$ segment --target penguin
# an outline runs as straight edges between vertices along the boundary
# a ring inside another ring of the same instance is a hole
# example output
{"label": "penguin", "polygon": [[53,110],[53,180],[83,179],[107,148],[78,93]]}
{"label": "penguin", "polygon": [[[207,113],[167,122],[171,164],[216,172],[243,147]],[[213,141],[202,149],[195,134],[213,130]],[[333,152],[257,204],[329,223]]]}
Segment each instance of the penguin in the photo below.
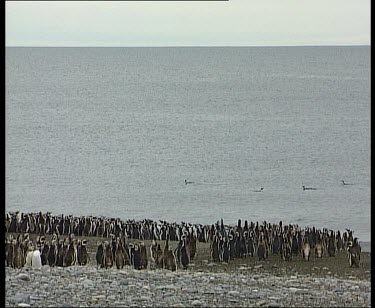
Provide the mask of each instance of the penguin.
{"label": "penguin", "polygon": [[51,267],[56,265],[57,254],[56,239],[52,239],[51,242],[50,246],[49,244],[49,249],[47,257],[48,265]]}
{"label": "penguin", "polygon": [[328,239],[328,245],[327,250],[328,254],[330,257],[334,257],[335,255],[336,250],[335,243],[335,238],[333,232],[334,231],[332,231]]}
{"label": "penguin", "polygon": [[140,270],[141,268],[141,262],[140,249],[138,244],[136,244],[134,245],[133,254],[133,263],[134,269]]}
{"label": "penguin", "polygon": [[42,267],[41,254],[39,250],[37,249],[33,251],[32,260],[31,262],[32,268],[37,269],[41,269]]}
{"label": "penguin", "polygon": [[302,252],[303,258],[307,261],[309,261],[310,255],[310,245],[309,241],[307,237],[306,236],[303,240]]}
{"label": "penguin", "polygon": [[282,258],[286,261],[290,261],[292,258],[291,245],[287,236],[285,235],[283,240],[282,253]]}
{"label": "penguin", "polygon": [[157,244],[155,240],[152,240],[152,243],[150,247],[150,259],[153,263],[154,264],[155,264],[157,257]]}
{"label": "penguin", "polygon": [[77,261],[78,265],[87,265],[88,261],[88,254],[86,244],[87,246],[87,240],[85,239],[79,242],[79,246],[77,242]]}
{"label": "penguin", "polygon": [[99,242],[98,241],[96,253],[96,257],[97,267],[103,267],[104,265],[103,261],[104,257],[104,251],[103,244]]}
{"label": "penguin", "polygon": [[157,244],[156,253],[156,260],[155,264],[157,268],[163,268],[163,252],[161,248],[159,243]]}
{"label": "penguin", "polygon": [[229,234],[229,244],[230,250],[229,248],[230,256],[230,260],[234,260],[236,256],[236,243],[234,238],[232,234]]}
{"label": "penguin", "polygon": [[147,269],[148,262],[147,253],[147,252],[144,241],[139,243],[140,251],[140,268],[143,269]]}
{"label": "penguin", "polygon": [[280,238],[278,234],[275,234],[274,239],[273,237],[272,248],[272,253],[275,255],[279,254],[280,250]]}
{"label": "penguin", "polygon": [[41,251],[41,261],[43,266],[48,264],[48,254],[50,247],[50,245],[46,242],[42,244]]}
{"label": "penguin", "polygon": [[219,241],[217,236],[215,234],[212,242],[210,246],[211,254],[211,258],[213,262],[218,262],[220,261],[219,252]]}
{"label": "penguin", "polygon": [[67,250],[63,257],[63,266],[66,267],[74,265],[74,246],[72,241],[68,246]]}
{"label": "penguin", "polygon": [[123,269],[124,265],[125,265],[125,261],[124,252],[121,246],[121,245],[120,241],[117,241],[115,249],[115,260],[116,268],[119,269]]}
{"label": "penguin", "polygon": [[321,238],[317,239],[317,241],[315,245],[315,257],[318,258],[322,258],[323,256],[323,247],[321,239],[319,239]]}
{"label": "penguin", "polygon": [[33,259],[34,248],[32,244],[31,243],[28,247],[28,248],[26,256],[25,265],[26,267],[30,267],[30,268],[32,267],[32,263]]}
{"label": "penguin", "polygon": [[191,235],[191,237],[189,237],[188,244],[187,249],[188,247],[188,252],[190,261],[192,261],[194,258],[196,254],[197,249],[196,246],[197,239],[196,239],[195,235]]}
{"label": "penguin", "polygon": [[360,265],[360,254],[361,250],[359,245],[351,241],[348,244],[347,251],[349,266],[351,267],[356,266],[354,267],[359,267]]}
{"label": "penguin", "polygon": [[175,250],[175,256],[178,263],[179,264],[181,264],[181,247],[182,247],[185,236],[183,235],[181,239],[178,242],[177,246]]}
{"label": "penguin", "polygon": [[253,236],[254,236],[252,231],[249,235],[249,236],[247,240],[248,255],[252,257],[254,256],[255,252],[254,240]]}
{"label": "penguin", "polygon": [[180,250],[181,262],[181,264],[184,270],[186,270],[188,268],[189,262],[189,258],[186,246],[186,242],[184,239],[182,246]]}
{"label": "penguin", "polygon": [[167,268],[168,269],[172,271],[176,271],[177,267],[177,263],[176,258],[171,248],[169,248],[166,258],[166,262]]}
{"label": "penguin", "polygon": [[265,243],[264,236],[262,233],[259,237],[257,250],[257,254],[259,261],[267,259],[266,258],[266,247]]}
{"label": "penguin", "polygon": [[222,258],[221,258],[223,262],[228,263],[229,263],[230,255],[230,250],[229,252],[230,247],[229,246],[229,242],[227,237],[224,237],[223,240],[222,254]]}
{"label": "penguin", "polygon": [[107,269],[112,267],[113,265],[113,257],[111,244],[106,241],[104,243],[104,267]]}
{"label": "penguin", "polygon": [[17,241],[13,241],[13,267],[16,268],[20,268],[24,266],[23,253]]}
{"label": "penguin", "polygon": [[6,252],[6,266],[11,267],[13,267],[13,256],[14,258],[13,251],[13,237],[11,234],[7,240],[6,238],[6,244],[5,248]]}
{"label": "penguin", "polygon": [[293,233],[292,238],[291,249],[291,253],[296,256],[298,255],[298,244],[297,237],[295,233]]}
{"label": "penguin", "polygon": [[338,229],[336,236],[336,246],[338,251],[341,251],[343,248],[343,242],[342,240],[340,231]]}

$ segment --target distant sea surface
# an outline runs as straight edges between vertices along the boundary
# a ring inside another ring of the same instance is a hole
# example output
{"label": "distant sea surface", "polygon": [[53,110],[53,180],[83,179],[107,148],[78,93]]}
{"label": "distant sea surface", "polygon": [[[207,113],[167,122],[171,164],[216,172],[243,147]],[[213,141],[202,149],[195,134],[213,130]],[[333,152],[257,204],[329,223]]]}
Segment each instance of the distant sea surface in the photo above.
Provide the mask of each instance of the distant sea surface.
{"label": "distant sea surface", "polygon": [[[280,222],[338,230],[352,229],[361,242],[370,240],[370,46],[352,47],[298,47],[128,48],[6,48],[6,210],[30,212],[49,211],[53,214],[100,215],[125,219],[160,219],[169,221],[211,224],[222,218],[226,224],[236,224],[238,220]],[[303,191],[302,185],[317,189]],[[342,180],[353,185],[342,185]],[[194,183],[185,185],[185,179]]]}

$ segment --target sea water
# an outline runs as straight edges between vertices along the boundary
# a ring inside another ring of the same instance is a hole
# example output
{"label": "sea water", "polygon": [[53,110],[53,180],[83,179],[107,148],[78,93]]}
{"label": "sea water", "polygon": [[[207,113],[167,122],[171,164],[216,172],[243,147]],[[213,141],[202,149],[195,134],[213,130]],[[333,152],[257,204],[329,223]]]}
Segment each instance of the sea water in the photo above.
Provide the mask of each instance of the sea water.
{"label": "sea water", "polygon": [[[236,224],[238,220],[293,223],[302,226],[315,226],[344,231],[349,227],[361,241],[370,241],[370,46],[351,47],[265,47],[105,48],[6,48],[6,210],[27,212],[48,211],[57,214],[90,215],[137,219],[150,218],[170,221],[210,224],[224,218],[224,223]],[[302,190],[302,184],[317,190]],[[185,179],[194,183],[185,185]]]}

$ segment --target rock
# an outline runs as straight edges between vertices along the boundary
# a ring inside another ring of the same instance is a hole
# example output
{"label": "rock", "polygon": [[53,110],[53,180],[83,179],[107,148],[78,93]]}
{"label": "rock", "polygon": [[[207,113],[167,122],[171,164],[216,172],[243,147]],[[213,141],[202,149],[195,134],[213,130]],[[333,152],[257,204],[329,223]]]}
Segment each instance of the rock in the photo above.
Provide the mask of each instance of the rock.
{"label": "rock", "polygon": [[10,298],[10,302],[17,304],[20,303],[25,303],[29,304],[30,302],[30,295],[28,294],[21,293],[17,293],[12,297]]}
{"label": "rock", "polygon": [[199,300],[193,300],[192,302],[192,306],[201,306],[204,304]]}
{"label": "rock", "polygon": [[21,307],[29,307],[32,305],[25,303],[20,303],[16,306]]}
{"label": "rock", "polygon": [[257,304],[254,305],[259,306],[264,306],[267,302],[265,300],[261,300],[255,303]]}
{"label": "rock", "polygon": [[239,291],[229,291],[228,294],[230,296],[238,296],[239,295]]}
{"label": "rock", "polygon": [[256,266],[255,264],[254,269],[258,269],[263,268],[263,265],[261,264],[257,265]]}
{"label": "rock", "polygon": [[281,307],[281,305],[279,303],[275,302],[271,302],[266,306],[269,307]]}
{"label": "rock", "polygon": [[25,274],[26,273],[22,273],[18,275],[14,278],[16,278],[20,280],[26,281],[30,281],[31,280],[29,275]]}

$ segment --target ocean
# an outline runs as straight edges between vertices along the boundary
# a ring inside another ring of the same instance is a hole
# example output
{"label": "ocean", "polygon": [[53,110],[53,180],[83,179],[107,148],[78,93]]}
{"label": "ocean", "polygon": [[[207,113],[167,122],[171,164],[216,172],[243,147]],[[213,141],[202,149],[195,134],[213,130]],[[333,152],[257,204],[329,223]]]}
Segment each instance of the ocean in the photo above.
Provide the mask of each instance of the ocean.
{"label": "ocean", "polygon": [[[236,224],[238,220],[280,222],[338,230],[352,229],[360,241],[370,241],[370,46],[336,47],[217,47],[125,48],[6,48],[6,211],[47,212],[55,214],[89,215],[115,217],[126,219],[161,219],[166,221],[211,224],[223,218],[225,224]],[[317,190],[302,190],[303,185]],[[185,186],[185,180],[193,182]]]}

